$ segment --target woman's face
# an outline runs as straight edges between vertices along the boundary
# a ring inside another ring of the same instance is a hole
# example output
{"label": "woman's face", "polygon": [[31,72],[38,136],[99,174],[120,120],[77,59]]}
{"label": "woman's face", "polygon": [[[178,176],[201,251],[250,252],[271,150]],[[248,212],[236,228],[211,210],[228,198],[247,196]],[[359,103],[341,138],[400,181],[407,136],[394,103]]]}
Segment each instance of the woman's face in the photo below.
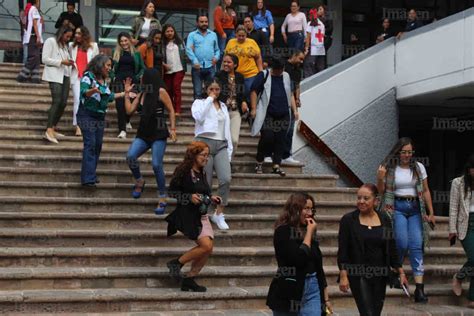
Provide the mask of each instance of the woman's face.
{"label": "woman's face", "polygon": [[300,222],[302,225],[306,225],[306,220],[312,218],[314,219],[314,206],[311,200],[309,199],[307,199],[305,206],[301,211],[300,216]]}
{"label": "woman's face", "polygon": [[175,36],[175,32],[173,28],[172,27],[168,27],[165,31],[165,37],[169,40],[175,39],[174,38]]}
{"label": "woman's face", "polygon": [[219,85],[218,84],[214,82],[208,87],[206,91],[207,91],[207,95],[211,95],[212,93],[217,97],[219,97],[220,93],[221,90]]}
{"label": "woman's face", "polygon": [[146,14],[151,16],[152,15],[153,15],[155,11],[155,7],[153,3],[149,3],[146,8],[145,10]]}
{"label": "woman's face", "polygon": [[299,5],[295,2],[291,2],[291,4],[290,8],[292,13],[297,13],[299,10]]}
{"label": "woman's face", "polygon": [[232,0],[224,0],[225,6],[227,6],[227,7],[231,5],[232,4]]}
{"label": "woman's face", "polygon": [[383,23],[383,27],[384,29],[388,29],[390,26],[390,21],[388,19],[384,19]]}
{"label": "woman's face", "polygon": [[82,32],[80,28],[77,28],[75,32],[75,40],[77,43],[81,43],[82,41]]}
{"label": "woman's face", "polygon": [[318,9],[317,13],[319,17],[324,17],[325,15],[325,11],[323,6],[320,6]]}
{"label": "woman's face", "polygon": [[357,206],[359,210],[363,213],[366,213],[371,211],[374,210],[376,203],[376,198],[374,195],[368,188],[363,187],[358,190],[357,195]]}
{"label": "woman's face", "polygon": [[153,38],[153,42],[156,46],[156,44],[160,44],[161,42],[162,35],[163,34],[160,33],[156,34]]}
{"label": "woman's face", "polygon": [[67,32],[66,32],[62,35],[61,40],[62,43],[67,43],[69,42],[71,38],[73,33],[71,32],[73,31],[69,31]]}
{"label": "woman's face", "polygon": [[209,155],[209,150],[207,147],[195,157],[195,164],[200,168],[201,168],[205,167],[208,161]]}
{"label": "woman's face", "polygon": [[414,147],[410,144],[403,146],[399,153],[400,155],[400,164],[406,165],[410,163],[414,153],[413,148]]}
{"label": "woman's face", "polygon": [[223,70],[226,72],[231,72],[235,70],[235,64],[230,56],[224,56],[223,61]]}
{"label": "woman's face", "polygon": [[245,42],[245,41],[247,37],[247,33],[243,30],[239,30],[241,31],[237,32],[236,37],[238,42],[241,43]]}
{"label": "woman's face", "polygon": [[263,8],[263,0],[258,0],[257,3],[257,8],[258,10],[262,10]]}
{"label": "woman's face", "polygon": [[108,78],[110,70],[111,70],[112,66],[112,62],[109,58],[106,63],[105,63],[103,68],[102,69],[102,76],[104,79]]}
{"label": "woman's face", "polygon": [[125,36],[122,36],[119,41],[119,43],[122,49],[126,51],[130,50],[130,46],[131,44],[129,38]]}

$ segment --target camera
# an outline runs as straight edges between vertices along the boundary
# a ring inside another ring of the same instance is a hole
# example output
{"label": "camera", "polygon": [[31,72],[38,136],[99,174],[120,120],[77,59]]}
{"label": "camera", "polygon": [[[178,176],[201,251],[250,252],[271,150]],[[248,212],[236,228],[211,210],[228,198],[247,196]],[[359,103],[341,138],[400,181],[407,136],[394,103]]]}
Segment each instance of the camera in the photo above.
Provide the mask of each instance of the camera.
{"label": "camera", "polygon": [[202,215],[206,215],[208,211],[209,205],[210,205],[212,201],[209,195],[203,194],[201,196],[200,194],[201,201],[202,201],[199,207],[200,214]]}

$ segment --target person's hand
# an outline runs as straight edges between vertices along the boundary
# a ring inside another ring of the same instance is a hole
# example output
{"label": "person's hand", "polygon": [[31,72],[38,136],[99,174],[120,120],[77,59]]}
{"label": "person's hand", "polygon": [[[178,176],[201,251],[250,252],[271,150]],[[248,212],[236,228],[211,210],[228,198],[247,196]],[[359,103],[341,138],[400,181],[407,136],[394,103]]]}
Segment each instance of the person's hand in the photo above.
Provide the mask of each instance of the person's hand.
{"label": "person's hand", "polygon": [[339,287],[340,291],[344,293],[347,293],[350,288],[349,283],[348,277],[346,276],[342,276],[342,275],[340,276]]}
{"label": "person's hand", "polygon": [[192,194],[191,198],[191,202],[196,205],[198,205],[202,203],[202,200],[200,194]]}
{"label": "person's hand", "polygon": [[170,139],[174,142],[178,141],[177,140],[177,138],[176,129],[171,129],[169,133],[170,135]]}
{"label": "person's hand", "polygon": [[287,43],[287,37],[286,33],[282,33],[283,40],[286,45]]}
{"label": "person's hand", "polygon": [[242,102],[242,112],[245,113],[249,111],[249,109],[247,104],[244,100],[244,102]]}
{"label": "person's hand", "polygon": [[194,64],[193,67],[198,70],[200,69],[200,64]]}
{"label": "person's hand", "polygon": [[227,39],[227,34],[224,32],[221,36],[221,38],[226,39]]}
{"label": "person's hand", "polygon": [[270,44],[273,44],[274,42],[274,36],[270,36],[269,39]]}
{"label": "person's hand", "polygon": [[216,93],[214,92],[212,92],[207,95],[213,99],[213,101],[216,101],[217,99],[218,98]]}
{"label": "person's hand", "polygon": [[377,171],[377,178],[378,180],[382,180],[385,179],[385,178],[387,171],[386,167],[384,165],[380,165]]}
{"label": "person's hand", "polygon": [[214,204],[218,205],[222,203],[222,198],[219,196],[212,196],[211,199]]}
{"label": "person's hand", "polygon": [[307,226],[307,232],[311,233],[311,235],[313,235],[317,228],[317,225],[314,219],[312,218],[306,218],[306,221],[305,219]]}
{"label": "person's hand", "polygon": [[66,59],[64,60],[63,61],[62,59],[61,64],[66,66],[70,66],[74,65],[74,62],[72,60]]}
{"label": "person's hand", "polygon": [[329,314],[333,314],[334,312],[333,307],[331,301],[326,301],[325,304],[329,313]]}
{"label": "person's hand", "polygon": [[136,85],[132,84],[132,79],[129,77],[128,77],[123,81],[124,87],[124,92],[126,93],[130,93],[134,87]]}
{"label": "person's hand", "polygon": [[86,92],[86,96],[89,97],[97,93],[101,94],[100,93],[100,91],[98,87],[94,87],[90,89]]}
{"label": "person's hand", "polygon": [[139,41],[138,40],[138,39],[133,38],[132,37],[131,42],[135,47],[137,45]]}
{"label": "person's hand", "polygon": [[74,30],[76,28],[74,24],[70,22],[68,25],[70,28]]}
{"label": "person's hand", "polygon": [[214,56],[212,59],[212,64],[214,67],[217,63],[217,60]]}
{"label": "person's hand", "polygon": [[268,68],[268,63],[267,62],[263,62],[263,68],[266,69]]}
{"label": "person's hand", "polygon": [[164,63],[163,62],[163,66],[167,72],[168,71],[171,69],[171,65]]}
{"label": "person's hand", "polygon": [[453,238],[457,238],[457,233],[449,233],[448,240],[452,240]]}
{"label": "person's hand", "polygon": [[406,287],[408,291],[409,284],[408,280],[405,274],[400,274],[400,282],[401,284],[406,286]]}
{"label": "person's hand", "polygon": [[297,108],[301,107],[301,103],[300,99],[296,99],[295,101],[296,105]]}
{"label": "person's hand", "polygon": [[36,43],[36,45],[39,49],[42,45],[42,43],[40,38],[38,37],[37,36]]}
{"label": "person's hand", "polygon": [[432,214],[428,215],[425,215],[424,218],[425,221],[430,222],[434,224],[436,224],[435,216]]}
{"label": "person's hand", "polygon": [[309,48],[307,47],[305,47],[304,51],[304,55],[307,56],[309,52]]}
{"label": "person's hand", "polygon": [[251,118],[255,119],[256,115],[256,110],[254,109],[250,111],[250,114]]}
{"label": "person's hand", "polygon": [[400,40],[403,34],[403,32],[399,32],[396,37],[398,39],[396,40]]}

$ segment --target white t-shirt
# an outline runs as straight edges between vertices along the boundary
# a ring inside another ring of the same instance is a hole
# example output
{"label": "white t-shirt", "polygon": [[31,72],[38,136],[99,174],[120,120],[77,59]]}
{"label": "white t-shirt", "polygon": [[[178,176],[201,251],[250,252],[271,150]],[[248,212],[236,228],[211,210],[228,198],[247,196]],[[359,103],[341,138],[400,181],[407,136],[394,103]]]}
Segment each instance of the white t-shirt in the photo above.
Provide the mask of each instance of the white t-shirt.
{"label": "white t-shirt", "polygon": [[206,133],[199,135],[206,138],[209,138],[215,140],[222,140],[220,141],[226,140],[225,135],[225,123],[226,119],[224,111],[220,108],[217,110],[218,128],[216,133]]}
{"label": "white t-shirt", "polygon": [[140,37],[145,38],[149,37],[151,24],[151,19],[145,17],[144,19],[145,21],[143,25],[141,30]]}
{"label": "white t-shirt", "polygon": [[[395,190],[394,192],[395,196],[399,197],[412,196],[417,197],[416,186],[416,177],[413,176],[411,169],[407,169],[397,166],[395,170]],[[421,180],[427,179],[427,173],[425,168],[422,163],[416,162],[419,167],[420,172],[421,172],[420,176]]]}
{"label": "white t-shirt", "polygon": [[34,31],[33,26],[33,20],[37,20],[37,25],[39,34],[35,34],[40,40],[42,44],[43,42],[42,33],[42,29],[43,27],[41,21],[41,17],[39,13],[39,12],[35,6],[31,6],[31,7],[28,13],[27,27],[23,38],[23,44],[27,44],[30,42],[30,38],[33,31]]}
{"label": "white t-shirt", "polygon": [[325,27],[324,23],[322,23],[318,18],[318,25],[316,26],[311,26],[309,21],[306,30],[308,34],[309,37],[310,35],[310,55],[313,56],[322,56],[326,55],[326,53],[324,45]]}
{"label": "white t-shirt", "polygon": [[166,62],[170,67],[169,71],[165,72],[168,74],[172,74],[183,70],[183,65],[182,67],[179,51],[179,47],[173,42],[169,42],[166,47],[166,56],[167,58]]}

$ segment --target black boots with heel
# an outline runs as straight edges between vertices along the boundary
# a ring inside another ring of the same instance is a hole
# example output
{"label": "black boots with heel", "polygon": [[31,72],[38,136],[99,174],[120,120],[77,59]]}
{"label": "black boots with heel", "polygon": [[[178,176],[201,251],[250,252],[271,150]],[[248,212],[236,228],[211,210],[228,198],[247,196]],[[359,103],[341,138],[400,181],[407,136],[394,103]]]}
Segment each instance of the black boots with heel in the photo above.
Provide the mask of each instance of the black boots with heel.
{"label": "black boots with heel", "polygon": [[194,280],[194,277],[187,277],[182,279],[181,288],[182,291],[202,292],[206,292],[207,290],[207,288],[203,286],[198,285]]}
{"label": "black boots with heel", "polygon": [[422,283],[416,283],[416,288],[414,294],[415,299],[415,303],[426,303],[428,302],[428,298],[424,292],[424,284]]}

